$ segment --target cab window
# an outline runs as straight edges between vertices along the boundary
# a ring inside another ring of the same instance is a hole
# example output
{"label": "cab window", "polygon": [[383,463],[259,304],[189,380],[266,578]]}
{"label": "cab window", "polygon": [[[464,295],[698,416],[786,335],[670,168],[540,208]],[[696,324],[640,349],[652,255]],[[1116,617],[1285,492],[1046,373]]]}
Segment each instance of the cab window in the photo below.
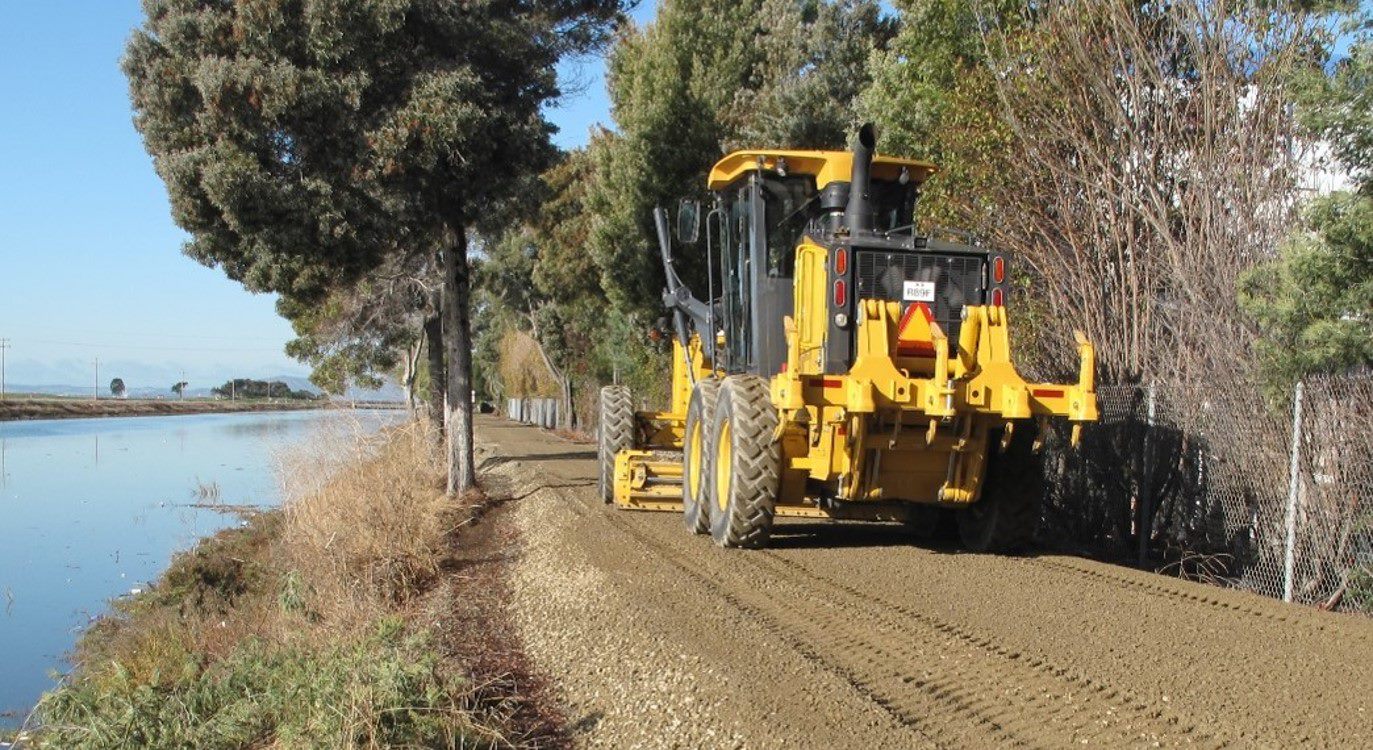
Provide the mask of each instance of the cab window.
{"label": "cab window", "polygon": [[722,225],[720,235],[722,242],[720,257],[721,307],[722,319],[719,325],[725,334],[727,355],[730,369],[736,370],[746,367],[750,359],[750,339],[747,330],[750,317],[752,269],[751,256],[754,217],[752,180],[748,180],[724,193],[720,218]]}
{"label": "cab window", "polygon": [[816,195],[815,182],[813,176],[798,176],[782,177],[767,174],[761,182],[761,193],[764,216],[764,225],[767,247],[767,268],[769,276],[790,278],[794,275],[795,252],[803,236],[805,228],[814,209],[813,201]]}
{"label": "cab window", "polygon": [[913,184],[902,185],[898,182],[873,180],[870,186],[869,194],[875,216],[874,229],[879,232],[886,232],[909,227],[913,224],[916,194]]}

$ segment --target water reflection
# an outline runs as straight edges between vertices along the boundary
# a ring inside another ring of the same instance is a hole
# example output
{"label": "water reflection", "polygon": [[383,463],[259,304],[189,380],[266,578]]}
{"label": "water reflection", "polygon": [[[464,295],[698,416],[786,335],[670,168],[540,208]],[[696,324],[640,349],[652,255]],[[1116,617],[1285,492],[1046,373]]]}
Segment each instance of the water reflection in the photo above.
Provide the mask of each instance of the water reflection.
{"label": "water reflection", "polygon": [[159,573],[175,550],[187,548],[198,538],[238,522],[235,517],[192,505],[197,483],[215,483],[225,504],[275,505],[279,497],[271,466],[271,454],[325,426],[356,422],[359,429],[370,430],[400,418],[399,412],[304,412],[17,422],[0,422],[0,654],[4,664],[0,687],[0,727],[16,723],[7,711],[23,713],[51,683],[47,672],[67,668],[62,656],[110,598],[144,586]]}

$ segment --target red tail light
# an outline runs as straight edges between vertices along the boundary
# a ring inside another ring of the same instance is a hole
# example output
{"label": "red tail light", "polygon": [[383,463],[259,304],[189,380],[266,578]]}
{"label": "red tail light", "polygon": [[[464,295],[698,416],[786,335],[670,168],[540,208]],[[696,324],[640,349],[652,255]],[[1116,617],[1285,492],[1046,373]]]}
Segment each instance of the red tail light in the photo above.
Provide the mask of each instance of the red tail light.
{"label": "red tail light", "polygon": [[836,307],[844,307],[847,301],[846,284],[844,280],[840,279],[835,282],[834,287],[834,303]]}
{"label": "red tail light", "polygon": [[1004,305],[1004,295],[1003,290],[999,288],[992,289],[991,302],[993,306],[1000,307]]}
{"label": "red tail light", "polygon": [[997,255],[992,262],[992,277],[993,283],[999,284],[1003,282],[1005,278],[1005,262],[1003,257]]}
{"label": "red tail light", "polygon": [[843,248],[836,250],[834,264],[834,270],[837,275],[844,275],[847,270],[847,251]]}

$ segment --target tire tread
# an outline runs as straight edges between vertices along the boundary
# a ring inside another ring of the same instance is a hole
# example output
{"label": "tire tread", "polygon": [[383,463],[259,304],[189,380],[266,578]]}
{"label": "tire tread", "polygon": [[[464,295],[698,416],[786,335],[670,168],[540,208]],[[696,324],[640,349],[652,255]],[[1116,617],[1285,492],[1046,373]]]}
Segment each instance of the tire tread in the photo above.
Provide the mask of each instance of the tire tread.
{"label": "tire tread", "polygon": [[634,412],[631,392],[627,386],[613,385],[601,387],[598,431],[599,489],[603,500],[608,503],[613,502],[615,457],[620,451],[634,448]]}

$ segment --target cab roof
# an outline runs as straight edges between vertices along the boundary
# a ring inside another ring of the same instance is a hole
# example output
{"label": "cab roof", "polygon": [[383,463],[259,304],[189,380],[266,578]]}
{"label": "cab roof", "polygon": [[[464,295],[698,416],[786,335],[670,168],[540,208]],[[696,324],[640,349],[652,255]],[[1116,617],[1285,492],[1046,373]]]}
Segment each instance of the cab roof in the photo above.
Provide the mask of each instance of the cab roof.
{"label": "cab roof", "polygon": [[[775,170],[778,160],[785,159],[787,175],[813,175],[816,179],[816,188],[821,191],[832,182],[849,182],[851,178],[853,155],[851,151],[761,150],[744,150],[728,154],[715,164],[709,173],[708,186],[711,190],[723,189],[748,172],[761,168],[765,170]],[[906,168],[912,181],[919,184],[937,171],[937,166],[927,162],[881,155],[874,155],[870,177],[881,180],[897,180],[902,168]]]}

